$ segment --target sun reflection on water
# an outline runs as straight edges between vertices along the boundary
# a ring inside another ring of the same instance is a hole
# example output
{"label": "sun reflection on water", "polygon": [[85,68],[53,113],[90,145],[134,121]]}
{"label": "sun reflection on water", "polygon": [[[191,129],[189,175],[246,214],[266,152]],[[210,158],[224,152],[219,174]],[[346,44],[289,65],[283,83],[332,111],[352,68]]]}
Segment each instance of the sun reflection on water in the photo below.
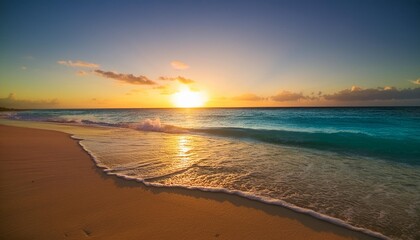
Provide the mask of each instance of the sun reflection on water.
{"label": "sun reflection on water", "polygon": [[182,135],[178,137],[178,156],[180,160],[185,161],[189,161],[190,159],[191,154],[190,152],[192,149],[191,144],[192,146],[192,139],[189,137],[185,135]]}

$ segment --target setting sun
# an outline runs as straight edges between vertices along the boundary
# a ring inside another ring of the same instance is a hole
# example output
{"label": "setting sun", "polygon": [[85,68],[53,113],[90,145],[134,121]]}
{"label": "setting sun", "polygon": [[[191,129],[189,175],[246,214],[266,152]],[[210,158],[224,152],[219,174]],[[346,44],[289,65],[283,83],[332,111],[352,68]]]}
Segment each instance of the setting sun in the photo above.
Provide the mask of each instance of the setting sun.
{"label": "setting sun", "polygon": [[196,92],[189,90],[191,89],[186,88],[172,95],[172,101],[175,106],[180,108],[184,108],[201,107],[203,106],[206,100],[206,99],[205,95],[201,92]]}

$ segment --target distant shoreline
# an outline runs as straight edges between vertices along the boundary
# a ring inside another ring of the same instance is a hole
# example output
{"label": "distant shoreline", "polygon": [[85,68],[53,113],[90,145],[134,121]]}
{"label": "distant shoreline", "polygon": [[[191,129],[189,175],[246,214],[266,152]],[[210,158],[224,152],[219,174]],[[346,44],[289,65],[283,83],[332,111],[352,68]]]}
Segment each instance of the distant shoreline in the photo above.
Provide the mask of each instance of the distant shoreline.
{"label": "distant shoreline", "polygon": [[0,112],[9,111],[24,111],[29,109],[20,109],[10,108],[0,107]]}

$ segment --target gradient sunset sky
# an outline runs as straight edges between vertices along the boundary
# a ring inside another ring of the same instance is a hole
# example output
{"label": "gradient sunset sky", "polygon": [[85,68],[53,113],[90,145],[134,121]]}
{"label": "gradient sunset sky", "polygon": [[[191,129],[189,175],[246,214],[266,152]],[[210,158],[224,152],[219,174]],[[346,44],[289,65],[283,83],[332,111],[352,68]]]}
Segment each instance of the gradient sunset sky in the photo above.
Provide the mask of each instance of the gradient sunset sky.
{"label": "gradient sunset sky", "polygon": [[420,105],[420,1],[382,1],[376,0],[334,1],[171,1],[0,1],[0,107],[29,108],[62,108],[173,107],[172,94],[188,87],[192,91],[203,93],[207,97],[206,107],[280,106],[323,106]]}

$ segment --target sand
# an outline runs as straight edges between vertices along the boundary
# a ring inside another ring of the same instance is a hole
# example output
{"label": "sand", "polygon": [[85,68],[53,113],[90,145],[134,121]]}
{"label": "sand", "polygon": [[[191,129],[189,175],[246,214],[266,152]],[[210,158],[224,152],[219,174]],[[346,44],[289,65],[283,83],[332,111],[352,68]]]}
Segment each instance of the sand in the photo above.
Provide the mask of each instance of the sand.
{"label": "sand", "polygon": [[0,125],[0,239],[372,239],[371,237],[277,206],[269,205],[235,196],[221,193],[211,193],[182,189],[146,187],[140,183],[124,180],[114,176],[108,176],[95,166],[89,155],[68,134],[52,131]]}

